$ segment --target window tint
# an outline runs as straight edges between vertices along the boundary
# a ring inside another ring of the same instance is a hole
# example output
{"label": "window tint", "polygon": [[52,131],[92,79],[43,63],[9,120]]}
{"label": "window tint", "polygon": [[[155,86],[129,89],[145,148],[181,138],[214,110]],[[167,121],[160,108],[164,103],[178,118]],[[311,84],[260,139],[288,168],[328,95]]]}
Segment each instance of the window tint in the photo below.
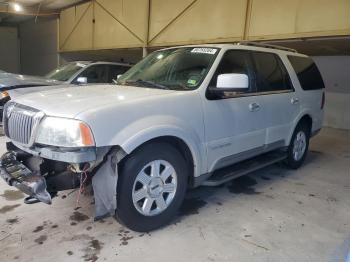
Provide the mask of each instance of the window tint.
{"label": "window tint", "polygon": [[253,72],[252,67],[252,63],[251,59],[250,52],[246,51],[236,50],[230,50],[225,53],[209,85],[209,86],[213,87],[217,86],[217,78],[219,74],[237,73],[244,74],[248,75],[249,81],[249,88],[247,92],[254,92],[254,80],[253,82],[254,77],[252,73]]}
{"label": "window tint", "polygon": [[130,67],[125,66],[113,65],[108,66],[110,67],[110,72],[109,83],[111,83],[114,81],[112,80],[117,80],[118,75],[121,75],[125,73]]}
{"label": "window tint", "polygon": [[306,90],[310,90],[321,89],[325,87],[323,82],[322,77],[317,67],[314,62],[310,58],[306,57],[288,56],[288,58],[292,65],[296,73],[302,89]]}
{"label": "window tint", "polygon": [[87,79],[87,83],[108,83],[108,74],[107,65],[94,65],[87,68],[77,77],[86,77]]}
{"label": "window tint", "polygon": [[274,54],[270,53],[262,52],[253,52],[253,57],[255,62],[256,70],[256,76],[257,86],[258,92],[264,92],[284,90],[288,90],[292,89],[288,74],[282,62],[278,56]]}

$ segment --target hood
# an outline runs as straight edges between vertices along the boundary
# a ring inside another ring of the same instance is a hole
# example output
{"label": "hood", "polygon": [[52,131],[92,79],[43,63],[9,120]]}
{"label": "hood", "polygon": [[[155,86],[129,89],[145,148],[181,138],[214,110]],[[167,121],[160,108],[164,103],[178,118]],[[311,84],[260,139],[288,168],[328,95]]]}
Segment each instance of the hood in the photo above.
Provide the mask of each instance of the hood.
{"label": "hood", "polygon": [[62,88],[70,87],[74,87],[77,85],[70,85],[66,84],[68,85],[59,85],[41,86],[28,86],[30,87],[12,89],[8,90],[9,96],[12,98],[10,99],[15,99],[20,96],[27,94],[36,92],[40,92],[48,90],[52,90]]}
{"label": "hood", "polygon": [[92,109],[96,110],[98,108],[106,107],[112,104],[117,105],[134,101],[140,99],[144,99],[176,92],[177,91],[140,87],[112,85],[89,85],[85,86],[71,86],[53,90],[49,90],[20,96],[12,101],[43,111],[45,114],[55,116],[73,118],[80,113]]}
{"label": "hood", "polygon": [[9,73],[0,73],[0,90],[6,90],[23,87],[30,86],[44,86],[61,84],[62,82],[55,80],[48,79],[43,77],[22,75]]}

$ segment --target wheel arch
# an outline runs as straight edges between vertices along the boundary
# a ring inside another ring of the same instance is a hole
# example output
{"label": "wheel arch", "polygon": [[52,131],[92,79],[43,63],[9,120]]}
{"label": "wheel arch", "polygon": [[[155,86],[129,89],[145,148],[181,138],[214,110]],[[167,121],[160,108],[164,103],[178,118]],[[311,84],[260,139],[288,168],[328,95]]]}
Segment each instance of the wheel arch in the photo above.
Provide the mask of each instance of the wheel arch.
{"label": "wheel arch", "polygon": [[311,114],[310,114],[306,112],[302,114],[301,114],[294,123],[294,126],[289,135],[288,140],[288,145],[289,145],[293,134],[295,130],[300,123],[305,123],[309,126],[309,130],[311,134],[312,128],[312,124],[313,122]]}
{"label": "wheel arch", "polygon": [[189,181],[189,185],[191,186],[195,177],[199,176],[203,171],[201,170],[203,161],[201,156],[205,155],[197,145],[199,145],[193,141],[196,141],[190,137],[182,136],[180,132],[164,132],[161,134],[155,134],[152,132],[147,132],[142,134],[142,136],[135,136],[120,146],[128,155],[144,145],[151,143],[165,143],[169,144],[173,146],[181,153],[189,167],[189,175],[190,173]]}
{"label": "wheel arch", "polygon": [[147,141],[135,149],[135,150],[140,147],[147,144],[156,143],[165,143],[170,145],[177,149],[181,154],[185,160],[189,169],[188,186],[192,186],[194,182],[194,166],[195,168],[194,159],[191,150],[184,140],[178,137],[174,136],[159,136],[161,137],[156,137],[152,139]]}

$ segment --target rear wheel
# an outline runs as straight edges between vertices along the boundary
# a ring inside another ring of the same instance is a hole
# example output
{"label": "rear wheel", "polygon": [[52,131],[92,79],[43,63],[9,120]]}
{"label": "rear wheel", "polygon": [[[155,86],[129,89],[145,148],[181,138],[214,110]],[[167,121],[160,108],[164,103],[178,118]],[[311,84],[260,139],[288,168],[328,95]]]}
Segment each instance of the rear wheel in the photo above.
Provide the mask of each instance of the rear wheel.
{"label": "rear wheel", "polygon": [[129,156],[121,165],[118,186],[117,196],[118,200],[117,213],[118,220],[129,228],[136,231],[143,232],[152,230],[160,227],[170,222],[175,215],[183,200],[185,195],[187,184],[188,170],[185,159],[182,156],[175,148],[170,145],[161,143],[155,143],[146,145],[137,150]]}
{"label": "rear wheel", "polygon": [[309,145],[310,132],[310,128],[309,127],[306,123],[302,122],[300,123],[299,123],[294,132],[289,146],[287,152],[287,158],[286,163],[288,167],[295,169],[299,168],[303,163],[306,157]]}

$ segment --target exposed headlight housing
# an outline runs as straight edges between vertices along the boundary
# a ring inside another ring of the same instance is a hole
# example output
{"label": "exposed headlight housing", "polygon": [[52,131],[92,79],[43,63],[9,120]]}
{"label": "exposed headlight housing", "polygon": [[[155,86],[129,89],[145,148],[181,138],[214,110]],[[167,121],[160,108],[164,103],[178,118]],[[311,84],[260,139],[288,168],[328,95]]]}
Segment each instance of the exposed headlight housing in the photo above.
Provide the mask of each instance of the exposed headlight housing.
{"label": "exposed headlight housing", "polygon": [[62,118],[56,117],[45,117],[41,122],[37,132],[35,142],[41,144],[62,147],[86,147],[95,145],[93,135],[88,125],[81,121],[73,119]]}

